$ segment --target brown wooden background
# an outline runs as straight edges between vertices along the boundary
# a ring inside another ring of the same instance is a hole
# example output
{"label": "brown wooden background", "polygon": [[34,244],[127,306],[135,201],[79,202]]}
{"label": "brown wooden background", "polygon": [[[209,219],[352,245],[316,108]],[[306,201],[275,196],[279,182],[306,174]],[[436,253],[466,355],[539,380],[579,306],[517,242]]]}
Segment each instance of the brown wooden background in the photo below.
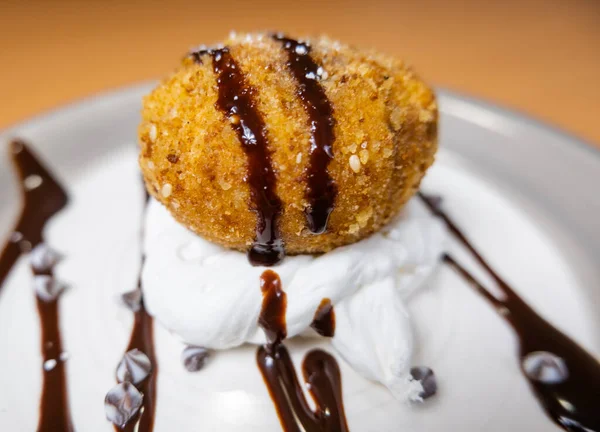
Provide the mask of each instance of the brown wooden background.
{"label": "brown wooden background", "polygon": [[176,65],[183,53],[191,46],[218,41],[231,30],[277,29],[296,35],[323,33],[350,43],[374,47],[400,56],[411,62],[430,83],[484,98],[528,113],[566,129],[600,146],[600,0],[481,0],[449,1],[437,0],[407,1],[377,0],[320,1],[306,0],[269,2],[245,0],[192,1],[34,0],[26,1],[0,0],[0,128],[69,101],[94,93],[136,82],[160,77]]}

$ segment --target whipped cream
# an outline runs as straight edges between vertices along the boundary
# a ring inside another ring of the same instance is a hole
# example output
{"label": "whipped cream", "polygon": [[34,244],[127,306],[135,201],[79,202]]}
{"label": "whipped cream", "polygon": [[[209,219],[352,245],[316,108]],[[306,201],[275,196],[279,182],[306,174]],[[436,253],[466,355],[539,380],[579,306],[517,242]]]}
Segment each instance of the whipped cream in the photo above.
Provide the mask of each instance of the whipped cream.
{"label": "whipped cream", "polygon": [[[447,236],[443,224],[424,209],[421,203],[413,199],[399,216],[379,232],[354,244],[338,248],[320,256],[287,256],[281,264],[273,268],[280,276],[287,299],[286,321],[288,338],[314,332],[309,326],[322,299],[328,298],[334,306],[336,326],[332,344],[336,351],[359,373],[388,387],[396,397],[416,399],[421,387],[419,383],[410,379],[409,372],[413,350],[413,336],[405,303],[412,292],[419,287],[432,272],[445,248]],[[226,249],[199,237],[175,221],[161,204],[151,199],[146,217],[144,250],[146,258],[142,274],[145,307],[148,311],[167,328],[189,344],[216,349],[227,349],[246,343],[261,344],[267,341],[257,323],[262,304],[262,296],[259,279],[266,268],[250,266],[245,253]]]}

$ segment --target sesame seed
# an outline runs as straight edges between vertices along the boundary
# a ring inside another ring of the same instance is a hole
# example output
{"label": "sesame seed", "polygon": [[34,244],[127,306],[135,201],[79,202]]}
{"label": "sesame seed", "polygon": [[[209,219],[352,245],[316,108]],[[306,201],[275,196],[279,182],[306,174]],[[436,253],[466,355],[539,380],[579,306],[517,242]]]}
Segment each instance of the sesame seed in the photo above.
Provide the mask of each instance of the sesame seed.
{"label": "sesame seed", "polygon": [[151,124],[149,132],[149,137],[151,141],[151,142],[155,142],[157,138],[157,129],[156,125],[152,124]]}
{"label": "sesame seed", "polygon": [[147,161],[147,165],[148,169],[152,170],[156,167],[155,166],[153,162],[154,161]]}
{"label": "sesame seed", "polygon": [[172,185],[168,183],[167,183],[162,187],[161,191],[161,195],[165,198],[167,198],[171,195],[172,191]]}
{"label": "sesame seed", "polygon": [[299,164],[300,164],[302,160],[302,156],[303,156],[301,152],[299,152],[296,157],[296,163]]}
{"label": "sesame seed", "polygon": [[356,155],[351,155],[349,159],[349,163],[350,167],[355,173],[359,173],[361,168],[361,163],[359,157]]}

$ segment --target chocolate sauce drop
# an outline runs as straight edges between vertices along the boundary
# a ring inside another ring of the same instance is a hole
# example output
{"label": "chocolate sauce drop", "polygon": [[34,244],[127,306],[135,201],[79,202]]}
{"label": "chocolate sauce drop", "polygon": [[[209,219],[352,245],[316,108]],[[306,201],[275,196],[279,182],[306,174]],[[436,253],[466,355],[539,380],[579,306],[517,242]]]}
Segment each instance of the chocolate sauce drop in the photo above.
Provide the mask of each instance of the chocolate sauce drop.
{"label": "chocolate sauce drop", "polygon": [[310,393],[315,403],[316,411],[312,410],[305,398],[292,361],[287,350],[281,341],[286,337],[285,318],[287,304],[285,294],[282,290],[280,278],[275,272],[268,270],[261,277],[261,289],[263,293],[263,303],[258,322],[267,335],[268,343],[257,350],[257,363],[275,406],[283,429],[287,432],[348,432],[343,403],[339,365],[332,356],[321,350],[314,350],[308,353],[304,360],[302,368],[305,381],[310,389]]}
{"label": "chocolate sauce drop", "polygon": [[335,184],[327,169],[329,163],[333,158],[334,129],[335,123],[333,107],[319,81],[323,70],[310,56],[311,46],[306,42],[302,42],[279,35],[273,35],[274,40],[280,41],[288,55],[287,65],[298,84],[297,93],[309,118],[311,135],[310,142],[310,161],[306,172],[307,184],[306,197],[309,203],[306,213],[308,227],[314,234],[320,234],[326,231],[329,217],[334,207],[334,203],[337,191]]}
{"label": "chocolate sauce drop", "polygon": [[[443,220],[454,235],[472,254],[495,281],[505,298],[501,300],[490,294],[465,268],[449,255],[444,255],[444,261],[460,274],[472,287],[492,304],[501,317],[509,323],[518,337],[521,369],[531,388],[544,409],[554,422],[568,431],[581,431],[600,432],[600,363],[591,355],[571,339],[540,316],[497,274],[468,240],[451,218],[441,210],[439,203],[429,196],[420,193],[419,196],[432,212]],[[534,376],[525,369],[524,362],[531,355],[542,353],[559,360],[561,366],[566,367],[565,373],[556,380],[544,380]]]}
{"label": "chocolate sauce drop", "polygon": [[[158,366],[155,353],[153,325],[153,318],[147,312],[144,306],[143,296],[142,296],[139,307],[134,313],[134,323],[131,332],[130,340],[125,352],[135,349],[137,349],[144,353],[149,359],[152,366],[150,374],[140,383],[136,385],[137,389],[144,395],[142,405],[139,412],[122,428],[115,425],[115,431],[134,432],[151,432],[154,428],[154,423],[156,407],[156,383],[158,370]],[[141,277],[141,273],[145,259],[142,254],[140,273],[138,278],[137,289],[141,290],[142,286]],[[146,209],[149,200],[149,196],[146,192],[145,197],[145,201]],[[142,241],[144,236],[144,232],[142,229],[141,235]],[[145,216],[145,209],[143,213]]]}
{"label": "chocolate sauce drop", "polygon": [[[67,205],[68,197],[64,189],[36,157],[23,141],[16,140],[10,143],[10,153],[18,175],[23,202],[22,210],[11,240],[5,245],[0,256],[0,291],[6,278],[20,256],[43,242],[43,230],[47,222]],[[58,297],[51,301],[45,301],[36,296],[36,302],[41,328],[41,347],[44,364],[48,361],[55,362],[54,367],[43,369],[43,379],[40,403],[40,415],[37,432],[69,432],[73,430],[68,401],[65,371],[65,365],[61,358],[63,351],[59,323]],[[52,269],[42,272],[34,272],[34,274],[53,277]]]}
{"label": "chocolate sauce drop", "polygon": [[252,200],[258,217],[255,241],[248,253],[249,260],[255,266],[271,266],[281,261],[285,254],[283,242],[279,235],[277,220],[282,211],[282,204],[275,191],[276,176],[272,166],[265,123],[256,106],[255,97],[256,90],[247,83],[242,71],[231,55],[228,48],[211,50],[203,50],[191,53],[192,58],[198,63],[202,63],[202,55],[211,54],[213,63],[213,70],[217,76],[218,92],[217,109],[221,110],[230,121],[248,158],[247,179],[250,186]]}
{"label": "chocolate sauce drop", "polygon": [[281,281],[277,273],[267,270],[261,275],[260,282],[263,298],[262,306],[258,322],[260,326],[264,331],[267,339],[267,346],[271,346],[279,344],[286,338],[287,334],[285,314],[287,306],[287,297],[281,286]]}
{"label": "chocolate sauce drop", "polygon": [[311,326],[317,333],[325,337],[333,337],[335,333],[335,314],[333,306],[329,298],[324,298],[321,302],[315,313]]}

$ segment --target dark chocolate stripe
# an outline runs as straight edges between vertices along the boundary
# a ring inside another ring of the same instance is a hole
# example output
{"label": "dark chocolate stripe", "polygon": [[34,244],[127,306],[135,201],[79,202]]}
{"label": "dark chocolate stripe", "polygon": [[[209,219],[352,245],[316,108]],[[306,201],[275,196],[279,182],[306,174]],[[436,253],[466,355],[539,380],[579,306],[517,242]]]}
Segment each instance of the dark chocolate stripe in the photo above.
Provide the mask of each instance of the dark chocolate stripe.
{"label": "dark chocolate stripe", "polygon": [[149,315],[145,309],[142,301],[141,308],[134,314],[134,323],[129,343],[126,352],[136,348],[148,356],[152,365],[152,370],[149,376],[143,381],[135,386],[144,395],[142,407],[136,416],[135,416],[122,428],[115,426],[116,432],[150,432],[154,429],[154,424],[156,405],[156,383],[158,368],[155,352],[153,336],[153,318]]}
{"label": "dark chocolate stripe", "polygon": [[310,139],[309,164],[306,171],[307,185],[306,195],[309,205],[306,211],[307,224],[312,233],[319,234],[326,232],[329,217],[333,209],[337,190],[334,182],[328,172],[328,165],[333,157],[334,129],[335,122],[333,108],[323,88],[319,82],[322,74],[322,68],[314,62],[310,54],[311,46],[306,42],[300,42],[281,35],[274,35],[273,38],[281,43],[288,56],[287,66],[298,83],[297,93],[309,118],[311,135]]}
{"label": "dark chocolate stripe", "polygon": [[248,253],[251,264],[269,266],[277,263],[285,256],[284,247],[276,222],[282,211],[282,204],[276,193],[276,176],[272,166],[265,123],[256,106],[255,96],[256,90],[248,84],[242,71],[231,55],[228,48],[212,50],[203,50],[192,53],[192,57],[197,63],[202,63],[202,57],[207,54],[212,55],[213,69],[217,76],[218,92],[217,108],[223,112],[230,122],[237,135],[248,158],[247,179],[250,186],[252,200],[258,217],[255,242]]}
{"label": "dark chocolate stripe", "polygon": [[[7,276],[21,254],[26,253],[43,242],[43,230],[47,222],[67,205],[68,199],[67,193],[22,141],[17,140],[10,143],[11,156],[18,175],[23,202],[21,215],[11,237],[0,255],[0,290]],[[43,369],[43,380],[40,401],[40,415],[37,432],[68,432],[73,430],[68,401],[64,362],[59,358],[63,351],[59,323],[58,298],[50,301],[44,301],[36,296],[36,301],[41,327],[41,348],[44,361],[56,361],[56,365],[48,370]],[[51,269],[42,274],[53,277]]]}
{"label": "dark chocolate stripe", "polygon": [[[134,312],[134,323],[131,332],[129,343],[125,352],[135,349],[139,350],[147,356],[152,366],[149,376],[136,386],[143,395],[143,402],[139,412],[122,428],[115,425],[115,432],[152,432],[154,428],[154,424],[156,407],[156,383],[158,371],[158,366],[156,358],[154,341],[153,318],[147,312],[142,298],[139,309]],[[138,277],[137,287],[138,291],[142,289],[141,274],[146,256],[142,255],[141,260],[140,273]],[[143,228],[145,223],[144,220],[150,197],[146,191],[145,195],[143,217],[141,222]],[[142,244],[146,232],[142,227],[140,240]]]}
{"label": "dark chocolate stripe", "polygon": [[290,356],[282,341],[286,336],[285,314],[287,305],[285,293],[282,289],[280,279],[276,272],[268,270],[261,277],[261,289],[263,293],[263,303],[258,322],[265,332],[268,343],[257,350],[257,363],[274,404],[283,429],[287,432],[347,432],[348,429],[343,405],[340,370],[335,358],[321,350],[314,350],[308,353],[303,362],[303,375],[316,407],[315,412],[311,409],[305,397]]}
{"label": "dark chocolate stripe", "polygon": [[279,345],[287,335],[286,319],[287,299],[286,293],[282,290],[281,281],[277,273],[267,270],[261,275],[260,282],[263,298],[261,310],[258,321],[259,325],[264,331],[268,342],[268,346]]}
{"label": "dark chocolate stripe", "polygon": [[[600,432],[600,363],[580,346],[541,317],[503,280],[476,249],[446,212],[442,211],[440,201],[419,192],[419,196],[432,212],[443,220],[460,243],[465,246],[495,281],[505,299],[496,298],[469,272],[450,255],[444,255],[444,261],[460,274],[472,287],[492,304],[501,317],[509,323],[518,337],[521,368],[533,391],[544,409],[554,422],[568,431],[582,431]],[[551,355],[563,362],[568,373],[562,382],[545,382],[532,376],[525,370],[524,361],[532,355]]]}

